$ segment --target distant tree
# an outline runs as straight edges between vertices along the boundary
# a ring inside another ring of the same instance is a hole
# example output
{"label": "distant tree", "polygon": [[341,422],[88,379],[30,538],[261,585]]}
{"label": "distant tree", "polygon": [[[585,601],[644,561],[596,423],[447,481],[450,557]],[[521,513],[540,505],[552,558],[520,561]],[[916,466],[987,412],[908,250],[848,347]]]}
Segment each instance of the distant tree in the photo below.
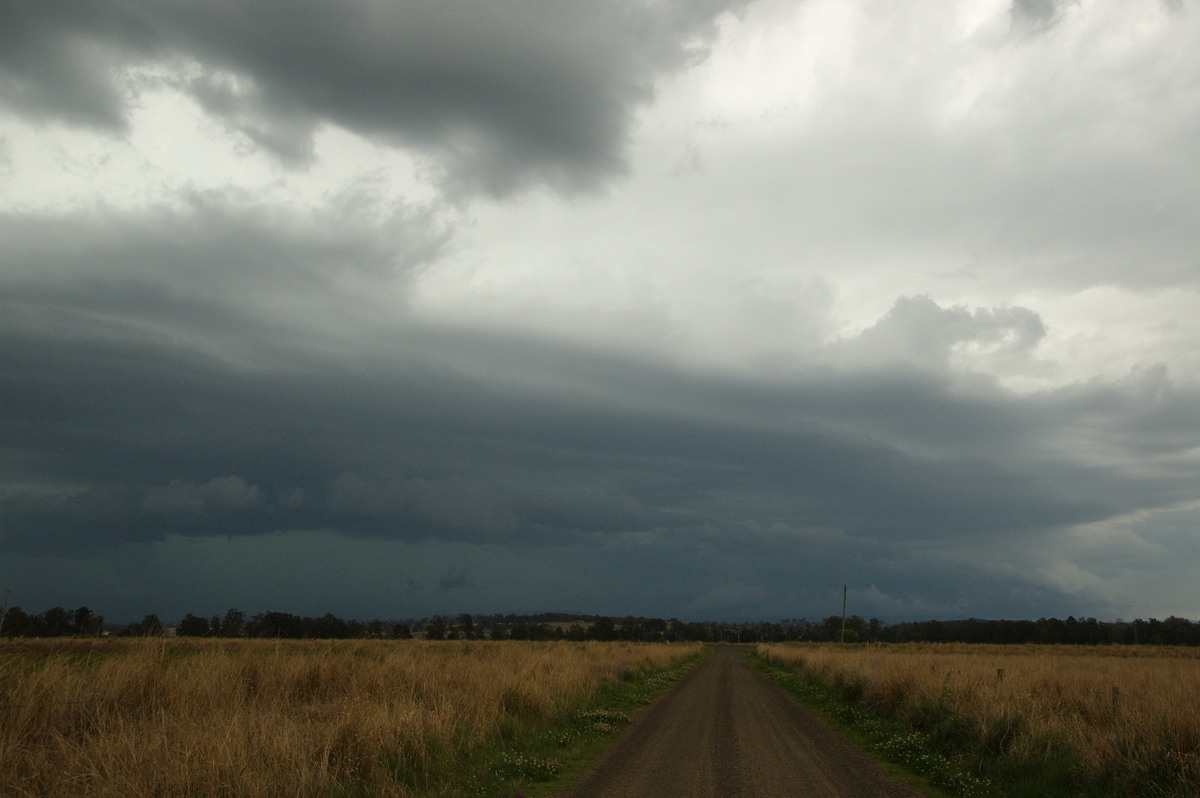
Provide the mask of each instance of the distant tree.
{"label": "distant tree", "polygon": [[270,611],[265,613],[257,614],[247,624],[247,636],[266,638],[298,639],[305,636],[305,626],[304,619],[290,613]]}
{"label": "distant tree", "polygon": [[26,635],[30,624],[30,616],[18,606],[14,606],[9,608],[2,618],[0,618],[0,632],[6,637],[16,637]]}
{"label": "distant tree", "polygon": [[393,634],[396,639],[412,639],[413,635],[411,625],[407,623],[397,623],[393,629]]}
{"label": "distant tree", "polygon": [[596,640],[603,641],[613,641],[617,636],[615,624],[612,618],[604,617],[598,617],[591,626],[589,632],[589,637]]}
{"label": "distant tree", "polygon": [[309,624],[311,632],[307,636],[322,639],[344,639],[351,636],[350,629],[348,623],[330,613],[326,613],[325,615]]}
{"label": "distant tree", "polygon": [[42,622],[45,636],[59,636],[73,632],[74,616],[60,606],[49,609],[42,614]]}
{"label": "distant tree", "polygon": [[490,627],[489,632],[490,639],[499,641],[509,639],[508,630],[503,624],[495,624]]}
{"label": "distant tree", "polygon": [[626,616],[622,621],[616,635],[621,639],[626,640],[641,640],[643,637],[643,628],[641,619],[633,616]]}
{"label": "distant tree", "polygon": [[202,636],[206,636],[210,633],[211,629],[209,621],[188,612],[180,622],[176,628],[176,635],[189,637],[194,636],[198,637]]}
{"label": "distant tree", "polygon": [[1194,623],[1184,618],[1174,616],[1170,616],[1162,622],[1162,629],[1160,633],[1168,645],[1188,645],[1192,646],[1200,644],[1200,624]]}
{"label": "distant tree", "polygon": [[873,617],[868,621],[867,632],[868,640],[873,641],[880,641],[884,627],[883,622],[878,618]]}
{"label": "distant tree", "polygon": [[243,612],[235,608],[230,608],[226,613],[223,621],[221,625],[221,635],[227,637],[242,637],[246,636],[246,620]]}
{"label": "distant tree", "polygon": [[471,639],[476,639],[476,626],[470,613],[463,613],[458,616],[458,628],[464,638]]}
{"label": "distant tree", "polygon": [[152,613],[145,616],[141,622],[138,630],[140,635],[148,637],[158,636],[162,634],[163,628],[157,614]]}
{"label": "distant tree", "polygon": [[670,639],[677,640],[685,640],[694,639],[688,636],[689,630],[689,625],[677,619],[673,618],[668,620],[668,625],[667,634]]}
{"label": "distant tree", "polygon": [[73,633],[79,635],[87,635],[94,634],[93,625],[94,621],[94,617],[90,609],[85,606],[81,606],[74,611],[73,616]]}
{"label": "distant tree", "polygon": [[221,618],[217,615],[212,615],[209,621],[209,635],[216,637],[222,636]]}
{"label": "distant tree", "polygon": [[1067,638],[1067,624],[1062,620],[1055,618],[1040,618],[1036,623],[1035,630],[1036,642],[1044,644],[1058,644],[1065,643]]}
{"label": "distant tree", "polygon": [[440,616],[435,616],[425,624],[425,639],[430,640],[445,640],[447,632],[447,625],[444,619]]}

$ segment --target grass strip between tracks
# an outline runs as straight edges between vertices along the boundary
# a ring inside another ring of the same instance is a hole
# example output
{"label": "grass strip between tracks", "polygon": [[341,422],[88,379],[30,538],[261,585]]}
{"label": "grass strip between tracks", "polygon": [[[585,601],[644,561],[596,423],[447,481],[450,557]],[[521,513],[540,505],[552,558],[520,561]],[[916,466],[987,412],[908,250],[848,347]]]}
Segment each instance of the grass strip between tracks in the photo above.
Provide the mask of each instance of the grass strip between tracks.
{"label": "grass strip between tracks", "polygon": [[564,790],[593,763],[626,726],[636,710],[660,697],[712,655],[707,647],[700,653],[661,669],[626,672],[619,681],[602,685],[586,701],[563,714],[537,721],[515,719],[492,745],[474,749],[460,761],[454,771],[447,773],[435,795],[439,798],[466,796],[474,798],[543,798]]}

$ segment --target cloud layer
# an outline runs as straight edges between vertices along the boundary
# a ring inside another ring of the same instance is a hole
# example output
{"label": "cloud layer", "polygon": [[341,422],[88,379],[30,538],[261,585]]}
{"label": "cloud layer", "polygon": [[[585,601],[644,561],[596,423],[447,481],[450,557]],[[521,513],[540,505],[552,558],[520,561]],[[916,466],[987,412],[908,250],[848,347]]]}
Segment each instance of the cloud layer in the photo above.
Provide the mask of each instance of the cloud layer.
{"label": "cloud layer", "polygon": [[310,0],[287,6],[195,1],[179,3],[98,3],[81,13],[16,2],[6,25],[3,89],[16,108],[36,116],[119,131],[128,128],[131,98],[123,83],[165,81],[197,101],[205,111],[282,161],[300,165],[314,159],[313,134],[325,123],[419,150],[431,159],[447,189],[502,195],[536,181],[569,190],[589,189],[624,167],[624,148],[632,107],[653,97],[654,79],[702,57],[722,3],[596,3],[573,9],[542,0],[522,0],[497,4]]}
{"label": "cloud layer", "polygon": [[1200,438],[1196,236],[1197,7],[980,2],[947,14],[866,2],[409,4],[312,0],[286,8],[192,0],[180,3],[97,2],[71,15],[44,4],[5,3],[0,47],[0,307],[0,391],[4,401],[1,572],[22,604],[85,603],[108,615],[269,609],[368,616],[550,609],[736,619],[832,614],[844,582],[860,595],[858,613],[886,617],[1194,614]]}

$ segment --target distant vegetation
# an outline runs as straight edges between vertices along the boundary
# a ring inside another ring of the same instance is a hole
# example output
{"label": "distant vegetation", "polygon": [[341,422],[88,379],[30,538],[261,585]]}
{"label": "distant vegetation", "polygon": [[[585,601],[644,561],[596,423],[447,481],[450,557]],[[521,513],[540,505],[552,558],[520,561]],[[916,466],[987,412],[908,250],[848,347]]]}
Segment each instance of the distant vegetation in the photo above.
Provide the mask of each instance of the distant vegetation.
{"label": "distant vegetation", "polygon": [[[176,635],[186,637],[315,639],[408,639],[414,637],[433,640],[620,640],[650,642],[841,642],[842,618],[833,615],[819,621],[792,619],[776,622],[721,623],[627,616],[620,618],[569,613],[458,615],[399,621],[347,621],[329,613],[315,618],[274,611],[248,616],[232,608],[222,616],[201,617],[189,613],[173,628]],[[929,642],[1006,644],[1157,645],[1200,646],[1200,623],[1173,616],[1165,619],[1099,621],[1094,618],[1042,618],[1038,620],[936,620],[890,624],[854,615],[845,620],[845,642]],[[156,636],[169,627],[155,614],[146,615],[140,622],[112,625],[86,607],[70,611],[58,606],[33,616],[13,606],[0,622],[0,637],[96,636],[102,633],[118,636]]]}

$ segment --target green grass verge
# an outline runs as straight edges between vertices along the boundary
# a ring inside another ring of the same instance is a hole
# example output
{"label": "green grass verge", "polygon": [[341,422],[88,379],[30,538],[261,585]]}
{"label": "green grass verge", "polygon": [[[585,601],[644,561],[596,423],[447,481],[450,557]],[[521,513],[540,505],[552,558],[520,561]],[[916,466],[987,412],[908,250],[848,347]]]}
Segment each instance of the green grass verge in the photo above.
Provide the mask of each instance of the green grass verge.
{"label": "green grass verge", "polygon": [[545,798],[565,789],[594,762],[630,721],[633,712],[657,699],[711,655],[711,650],[706,651],[663,669],[626,672],[619,681],[602,685],[581,703],[557,716],[539,719],[510,718],[492,744],[466,749],[456,756],[448,752],[436,784],[406,785],[415,791],[436,798]]}
{"label": "green grass verge", "polygon": [[852,678],[824,684],[801,665],[782,665],[750,652],[751,664],[878,760],[918,791],[935,796],[976,796],[990,798],[1185,798],[1196,795],[1190,776],[1151,769],[1137,773],[1109,773],[1089,777],[1062,740],[1051,737],[1038,738],[1036,744],[1023,746],[1025,753],[1012,750],[1011,741],[1027,731],[1022,716],[998,719],[982,731],[957,717],[940,697],[892,714],[881,714],[862,701],[863,685]]}
{"label": "green grass verge", "polygon": [[787,667],[763,658],[755,650],[748,653],[749,662],[765,674],[780,688],[794,697],[820,718],[846,736],[883,765],[891,774],[911,788],[926,795],[942,798],[953,796],[991,797],[1003,795],[988,778],[968,768],[956,757],[939,747],[937,739],[896,720],[874,714],[856,703],[854,694],[820,682],[801,667]]}
{"label": "green grass verge", "polygon": [[1006,718],[981,731],[968,726],[942,702],[936,700],[894,716],[882,715],[859,702],[863,688],[852,680],[833,684],[822,683],[802,666],[785,666],[750,652],[750,662],[833,727],[837,728],[895,773],[907,774],[914,789],[935,796],[979,796],[989,798],[1180,798],[1193,794],[1166,773],[1159,778],[1110,777],[1102,779],[1088,778],[1061,741],[1049,738],[1038,741],[1036,756],[1019,755],[1006,744],[1021,732],[1022,718]]}

